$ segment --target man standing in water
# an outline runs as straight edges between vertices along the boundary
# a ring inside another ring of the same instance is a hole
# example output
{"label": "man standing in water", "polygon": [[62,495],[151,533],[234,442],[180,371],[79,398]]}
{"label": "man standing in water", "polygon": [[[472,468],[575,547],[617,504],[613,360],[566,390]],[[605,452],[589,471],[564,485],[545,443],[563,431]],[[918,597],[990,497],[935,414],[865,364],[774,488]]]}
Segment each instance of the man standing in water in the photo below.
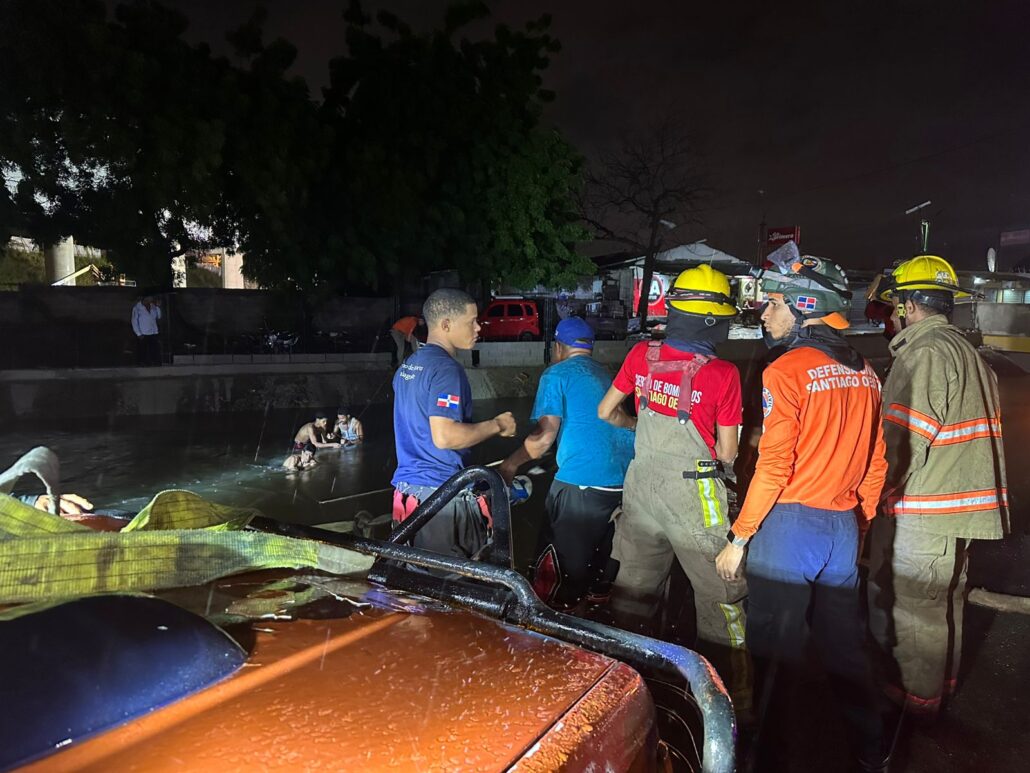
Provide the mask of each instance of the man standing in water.
{"label": "man standing in water", "polygon": [[334,440],[339,440],[343,445],[350,446],[362,442],[364,438],[363,426],[360,420],[350,414],[349,409],[341,407],[337,411],[337,418],[331,432],[327,437]]}
{"label": "man standing in water", "polygon": [[[750,669],[745,643],[745,614],[742,602],[748,588],[741,577],[720,577],[714,564],[730,524],[725,481],[720,464],[731,465],[736,455],[742,407],[739,373],[733,364],[716,356],[716,346],[728,339],[731,320],[738,315],[727,276],[704,264],[681,272],[667,295],[668,317],[665,341],[641,342],[631,349],[598,409],[598,417],[620,427],[635,429],[635,455],[626,475],[622,515],[616,522],[612,559],[619,564],[612,591],[611,608],[618,626],[652,634],[662,619],[662,604],[674,562],[679,562],[693,589],[698,646],[723,672],[738,712],[750,710]],[[630,417],[621,407],[629,394],[635,395],[638,416]]]}
{"label": "man standing in water", "polygon": [[539,556],[533,568],[534,589],[545,602],[558,609],[574,609],[582,600],[595,601],[607,595],[606,577],[614,530],[614,512],[621,506],[623,484],[633,453],[634,434],[626,428],[613,427],[596,415],[611,378],[606,368],[592,358],[595,333],[583,319],[571,315],[557,324],[551,365],[541,377],[532,412],[536,426],[522,444],[502,464],[499,471],[510,482],[521,465],[542,457],[557,441],[559,467],[546,499],[548,519],[541,534]]}
{"label": "man standing in water", "polygon": [[315,448],[338,448],[342,444],[338,442],[329,442],[325,440],[328,424],[328,416],[320,410],[316,415],[314,421],[304,424],[297,432],[294,439],[292,449],[294,453],[301,453],[309,444]]}
{"label": "man standing in water", "polygon": [[[471,296],[461,290],[444,288],[431,293],[422,308],[428,329],[427,343],[401,364],[393,379],[395,440],[398,465],[392,480],[395,489],[393,515],[395,523],[403,522],[433,491],[465,466],[471,448],[492,437],[512,437],[517,429],[512,413],[506,412],[486,421],[472,423],[471,388],[463,367],[455,358],[457,350],[471,350],[478,337],[477,306]],[[453,499],[415,535],[413,542],[416,547],[467,558],[476,555],[486,544],[488,537],[486,501],[467,489]]]}

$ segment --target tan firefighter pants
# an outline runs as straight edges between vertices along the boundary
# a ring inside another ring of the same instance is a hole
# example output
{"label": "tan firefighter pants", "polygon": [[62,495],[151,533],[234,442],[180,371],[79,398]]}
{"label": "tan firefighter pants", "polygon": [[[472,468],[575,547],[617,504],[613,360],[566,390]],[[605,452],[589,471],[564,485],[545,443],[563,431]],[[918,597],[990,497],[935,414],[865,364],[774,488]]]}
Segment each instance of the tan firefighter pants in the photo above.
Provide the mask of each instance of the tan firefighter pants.
{"label": "tan firefighter pants", "polygon": [[963,612],[965,602],[968,540],[933,534],[906,524],[904,520],[880,516],[873,521],[870,540],[869,597],[871,630],[885,656],[888,693],[912,710],[930,713],[938,711],[943,698],[955,690],[961,655]]}
{"label": "tan firefighter pants", "polygon": [[[629,468],[624,487],[623,512],[616,522],[612,556],[620,563],[612,591],[612,612],[619,626],[639,632],[653,633],[674,559],[679,562],[694,592],[698,639],[720,648],[718,653],[703,645],[699,648],[717,663],[726,664],[721,670],[738,708],[750,707],[750,671],[745,645],[745,615],[742,603],[747,591],[744,579],[726,583],[716,573],[715,558],[725,545],[729,526],[725,484],[720,478],[684,479],[683,471],[696,471],[698,459],[711,460],[711,454],[690,421],[684,426],[675,419],[642,411],[638,425],[637,454]],[[672,445],[682,456],[652,453],[655,448],[667,449]]]}

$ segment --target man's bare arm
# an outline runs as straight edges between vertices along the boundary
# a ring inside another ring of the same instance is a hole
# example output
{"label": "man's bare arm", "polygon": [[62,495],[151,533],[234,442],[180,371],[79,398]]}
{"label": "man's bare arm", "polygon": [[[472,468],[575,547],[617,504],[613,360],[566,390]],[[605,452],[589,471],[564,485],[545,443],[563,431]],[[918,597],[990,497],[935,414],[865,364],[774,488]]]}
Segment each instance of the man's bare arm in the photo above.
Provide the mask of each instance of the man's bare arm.
{"label": "man's bare arm", "polygon": [[308,441],[317,448],[326,448],[337,447],[341,444],[337,442],[324,442],[319,439],[314,427],[310,426],[308,429]]}
{"label": "man's bare arm", "polygon": [[520,446],[500,465],[499,472],[506,481],[510,483],[518,469],[528,462],[541,458],[551,447],[555,441],[561,425],[561,418],[557,416],[546,415],[540,417],[535,427]]}
{"label": "man's bare arm", "polygon": [[476,423],[465,423],[444,417],[436,416],[429,417],[432,440],[435,446],[442,450],[461,450],[473,447],[494,436],[511,437],[515,434],[516,425],[512,413],[506,412],[490,420]]}
{"label": "man's bare arm", "polygon": [[736,457],[738,450],[739,426],[735,425],[729,426],[717,425],[717,430],[715,448],[716,458],[728,465],[732,463]]}
{"label": "man's bare arm", "polygon": [[635,417],[630,416],[623,407],[623,403],[628,393],[622,392],[613,385],[608,390],[598,407],[598,417],[612,425],[617,427],[635,430],[637,421]]}

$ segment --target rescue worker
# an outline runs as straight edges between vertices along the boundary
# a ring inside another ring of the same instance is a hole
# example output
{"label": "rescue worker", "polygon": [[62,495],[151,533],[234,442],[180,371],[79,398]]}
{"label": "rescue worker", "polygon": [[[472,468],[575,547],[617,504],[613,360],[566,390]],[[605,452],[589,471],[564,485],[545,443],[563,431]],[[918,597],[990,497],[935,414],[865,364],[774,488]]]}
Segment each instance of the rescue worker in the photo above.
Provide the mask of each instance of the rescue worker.
{"label": "rescue worker", "polygon": [[997,377],[949,318],[956,298],[969,295],[959,287],[954,268],[939,256],[921,255],[897,266],[882,297],[894,304],[896,333],[889,346],[895,360],[883,394],[883,421],[889,468],[884,495],[884,518],[877,519],[870,541],[870,618],[874,636],[889,657],[890,694],[908,711],[935,717],[946,697],[955,689],[960,660],[967,563],[971,539],[1000,539],[1010,530]]}
{"label": "rescue worker", "polygon": [[758,770],[777,769],[776,753],[795,757],[803,753],[803,734],[792,731],[791,712],[800,672],[806,665],[809,628],[823,665],[834,683],[857,741],[858,758],[866,769],[880,770],[887,753],[883,743],[882,716],[874,709],[871,668],[865,653],[857,565],[862,532],[875,513],[886,469],[880,420],[880,383],[871,366],[843,339],[850,293],[840,267],[820,258],[800,255],[796,263],[761,275],[768,302],[761,316],[768,345],[784,345],[787,349],[763,373],[764,430],[760,440],[756,470],[743,505],[717,561],[719,574],[727,583],[738,577],[749,541],[747,639],[758,668]]}
{"label": "rescue worker", "polygon": [[552,355],[553,363],[541,376],[531,416],[536,426],[518,449],[503,462],[498,470],[509,483],[521,466],[544,455],[557,440],[557,470],[545,503],[548,519],[541,533],[539,556],[533,570],[533,585],[542,600],[558,609],[573,609],[588,596],[597,603],[607,595],[604,577],[609,560],[614,529],[613,516],[621,504],[623,483],[633,452],[634,435],[628,429],[614,427],[598,418],[598,408],[611,378],[606,368],[592,358],[595,332],[583,319],[571,315],[557,325]]}
{"label": "rescue worker", "polygon": [[[641,342],[631,349],[599,407],[598,416],[619,427],[636,429],[634,456],[626,475],[622,514],[616,521],[612,558],[617,567],[612,590],[611,610],[618,626],[652,634],[674,561],[678,561],[693,589],[698,637],[702,651],[723,666],[737,709],[746,711],[750,703],[750,674],[745,644],[744,581],[739,577],[721,579],[714,564],[729,525],[726,489],[720,464],[731,465],[736,455],[742,410],[739,372],[734,365],[715,356],[715,346],[728,338],[730,322],[737,314],[727,277],[707,264],[681,272],[667,295],[668,318],[665,341]],[[638,417],[629,416],[621,405],[630,392],[635,396]]]}
{"label": "rescue worker", "polygon": [[[485,421],[472,422],[471,388],[464,369],[454,356],[457,351],[472,349],[478,337],[477,305],[470,295],[460,290],[446,288],[432,292],[423,305],[423,314],[428,326],[428,342],[401,364],[393,378],[395,442],[398,466],[391,480],[394,487],[393,518],[395,524],[403,521],[439,486],[465,466],[471,448],[492,437],[513,437],[517,424],[509,411]],[[488,507],[485,499],[466,490],[452,500],[414,536],[413,544],[417,547],[466,558],[473,558],[488,542]]]}
{"label": "rescue worker", "polygon": [[404,361],[408,347],[413,354],[418,350],[421,344],[415,333],[417,327],[424,324],[424,319],[416,316],[404,316],[395,321],[389,332],[394,344],[396,352],[396,364],[398,365]]}

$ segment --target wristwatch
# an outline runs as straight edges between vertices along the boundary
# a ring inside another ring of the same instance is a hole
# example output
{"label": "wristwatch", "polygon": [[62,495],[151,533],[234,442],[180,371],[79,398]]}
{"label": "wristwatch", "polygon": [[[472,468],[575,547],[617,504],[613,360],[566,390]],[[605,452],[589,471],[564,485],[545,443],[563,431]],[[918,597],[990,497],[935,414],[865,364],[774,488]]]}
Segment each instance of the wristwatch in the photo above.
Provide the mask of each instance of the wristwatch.
{"label": "wristwatch", "polygon": [[747,546],[749,540],[745,538],[740,537],[731,530],[727,533],[727,541],[734,546],[742,548]]}

